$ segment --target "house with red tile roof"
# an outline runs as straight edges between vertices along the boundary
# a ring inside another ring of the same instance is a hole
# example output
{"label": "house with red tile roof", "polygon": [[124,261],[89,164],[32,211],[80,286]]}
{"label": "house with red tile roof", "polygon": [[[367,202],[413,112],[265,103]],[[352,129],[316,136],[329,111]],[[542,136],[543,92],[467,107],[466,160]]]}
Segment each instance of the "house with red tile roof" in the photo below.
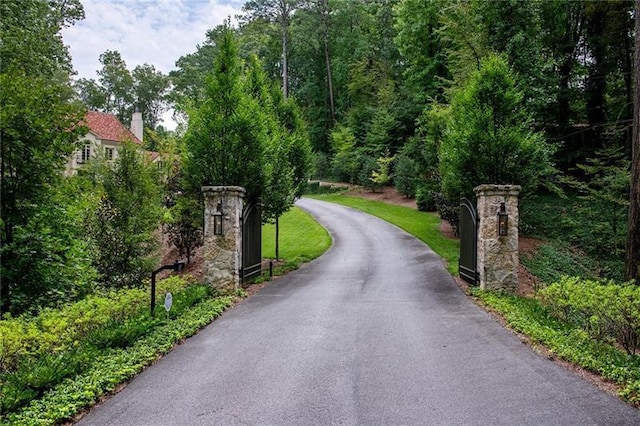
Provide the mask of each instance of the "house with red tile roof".
{"label": "house with red tile roof", "polygon": [[83,147],[72,155],[67,165],[65,175],[72,175],[87,162],[101,154],[109,161],[115,160],[118,156],[118,152],[125,142],[131,142],[138,145],[142,148],[143,133],[143,127],[142,116],[140,112],[135,112],[132,118],[131,127],[128,128],[121,123],[116,116],[112,114],[94,111],[89,111],[86,115],[84,124],[88,127],[88,132],[82,139],[85,143]]}

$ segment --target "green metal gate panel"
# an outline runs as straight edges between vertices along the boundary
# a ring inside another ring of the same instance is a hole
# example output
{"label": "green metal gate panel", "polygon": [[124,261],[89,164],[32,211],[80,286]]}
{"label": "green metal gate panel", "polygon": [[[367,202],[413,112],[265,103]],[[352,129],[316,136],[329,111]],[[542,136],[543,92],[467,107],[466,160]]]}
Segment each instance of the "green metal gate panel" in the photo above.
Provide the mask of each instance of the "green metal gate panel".
{"label": "green metal gate panel", "polygon": [[262,240],[262,206],[259,200],[247,203],[243,211],[242,220],[242,258],[241,279],[243,283],[248,281],[252,278],[260,275],[262,258],[261,250]]}
{"label": "green metal gate panel", "polygon": [[477,284],[478,279],[477,264],[477,243],[478,221],[476,210],[472,203],[468,200],[463,198],[460,205],[461,209],[460,216],[460,228],[459,232],[460,236],[459,274],[462,279],[473,285]]}

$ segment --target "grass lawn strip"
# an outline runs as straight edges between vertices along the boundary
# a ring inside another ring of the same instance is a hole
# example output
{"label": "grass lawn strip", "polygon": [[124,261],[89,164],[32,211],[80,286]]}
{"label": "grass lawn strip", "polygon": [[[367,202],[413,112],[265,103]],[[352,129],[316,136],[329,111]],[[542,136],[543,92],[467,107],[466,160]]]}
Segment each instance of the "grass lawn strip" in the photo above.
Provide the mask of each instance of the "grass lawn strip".
{"label": "grass lawn strip", "polygon": [[26,407],[2,420],[2,424],[39,425],[47,425],[61,422],[70,419],[83,409],[93,404],[104,394],[112,391],[120,384],[130,379],[156,360],[158,356],[167,353],[175,343],[190,336],[219,316],[228,307],[233,303],[234,297],[222,297],[204,301],[187,310],[184,314],[168,323],[159,327],[127,349],[110,349],[96,359],[92,367],[86,373],[65,381],[47,393],[40,399],[34,401]]}
{"label": "grass lawn strip", "polygon": [[[280,218],[279,223],[279,245],[280,257],[286,259],[291,259],[298,258],[304,261],[308,261],[317,258],[327,250],[331,244],[331,238],[327,230],[315,221],[308,213],[297,207],[293,207]],[[262,248],[263,258],[275,259],[275,224],[267,224],[263,226]]]}
{"label": "grass lawn strip", "polygon": [[311,198],[335,203],[351,207],[376,216],[399,227],[424,242],[436,253],[446,261],[448,271],[454,276],[458,274],[459,241],[445,237],[438,230],[441,220],[436,213],[422,212],[409,208],[361,198],[335,194],[325,194],[309,196]]}
{"label": "grass lawn strip", "polygon": [[[277,262],[273,272],[274,276],[284,275],[288,272],[299,268],[303,263],[308,262],[322,255],[333,244],[329,232],[317,222],[305,211],[295,206],[280,218],[279,225],[279,238],[280,262]],[[275,259],[275,224],[270,224],[263,225],[262,246],[263,258]],[[262,275],[252,283],[259,283],[270,280],[269,271],[263,271]]]}

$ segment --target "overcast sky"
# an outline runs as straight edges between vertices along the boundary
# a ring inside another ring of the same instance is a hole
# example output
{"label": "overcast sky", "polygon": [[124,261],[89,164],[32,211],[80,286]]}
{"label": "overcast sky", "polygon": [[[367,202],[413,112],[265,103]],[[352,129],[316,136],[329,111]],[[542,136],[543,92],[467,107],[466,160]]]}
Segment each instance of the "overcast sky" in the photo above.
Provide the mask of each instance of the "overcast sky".
{"label": "overcast sky", "polygon": [[[69,46],[74,68],[78,74],[76,78],[97,78],[96,71],[101,68],[98,57],[107,50],[119,51],[130,70],[141,64],[149,63],[165,74],[175,68],[175,61],[185,54],[194,52],[197,45],[204,41],[206,31],[222,23],[228,17],[232,18],[239,13],[244,0],[81,0],[85,11],[85,19],[62,31],[64,43]],[[164,123],[170,127],[172,123]]]}

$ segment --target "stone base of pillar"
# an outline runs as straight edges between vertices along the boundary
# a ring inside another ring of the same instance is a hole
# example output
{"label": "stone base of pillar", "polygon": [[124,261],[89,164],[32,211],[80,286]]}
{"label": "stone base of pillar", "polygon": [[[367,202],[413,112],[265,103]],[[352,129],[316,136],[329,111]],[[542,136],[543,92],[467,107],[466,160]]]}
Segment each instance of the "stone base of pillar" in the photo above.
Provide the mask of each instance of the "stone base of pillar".
{"label": "stone base of pillar", "polygon": [[241,219],[244,203],[245,188],[233,186],[207,186],[202,188],[204,196],[205,210],[204,220],[203,275],[204,282],[218,289],[232,291],[238,289],[240,284],[240,272],[242,264],[242,239]]}
{"label": "stone base of pillar", "polygon": [[[518,197],[521,187],[514,185],[482,185],[474,188],[477,198],[477,210],[479,219],[477,260],[481,288],[492,290],[500,289],[515,292],[518,286],[518,277],[517,268],[519,263],[518,250]],[[508,218],[508,226],[507,235],[499,236],[498,227],[498,214],[503,204]]]}

